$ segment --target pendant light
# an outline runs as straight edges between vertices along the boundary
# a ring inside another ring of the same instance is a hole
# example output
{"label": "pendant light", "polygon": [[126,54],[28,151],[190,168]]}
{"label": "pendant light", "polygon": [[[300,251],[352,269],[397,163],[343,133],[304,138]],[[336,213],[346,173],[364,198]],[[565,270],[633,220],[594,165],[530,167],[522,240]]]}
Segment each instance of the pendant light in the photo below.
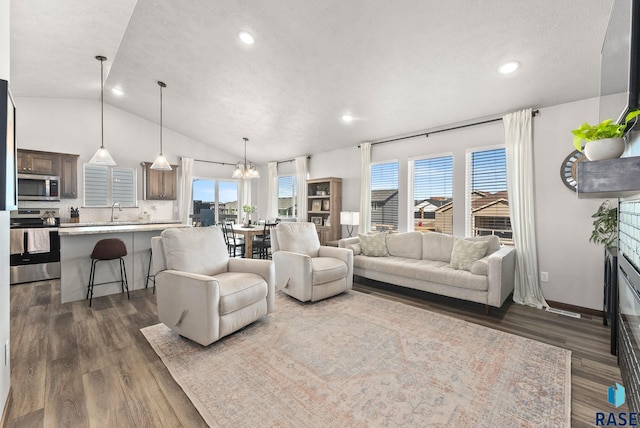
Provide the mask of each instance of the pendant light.
{"label": "pendant light", "polygon": [[95,58],[100,61],[101,65],[101,95],[100,99],[101,105],[101,146],[89,162],[89,164],[108,166],[114,166],[117,164],[110,155],[104,146],[104,99],[103,101],[104,89],[103,64],[107,58],[103,56],[96,56]]}
{"label": "pendant light", "polygon": [[232,178],[250,179],[255,178],[261,178],[254,164],[247,162],[246,153],[246,145],[248,141],[248,138],[243,138],[244,142],[244,162],[238,162],[234,171],[232,175]]}
{"label": "pendant light", "polygon": [[161,81],[157,81],[160,88],[160,153],[150,168],[156,170],[171,171],[172,169],[170,165],[167,160],[163,154],[163,150],[162,131],[163,125],[162,104],[163,106],[162,97],[162,89],[166,87],[165,83]]}

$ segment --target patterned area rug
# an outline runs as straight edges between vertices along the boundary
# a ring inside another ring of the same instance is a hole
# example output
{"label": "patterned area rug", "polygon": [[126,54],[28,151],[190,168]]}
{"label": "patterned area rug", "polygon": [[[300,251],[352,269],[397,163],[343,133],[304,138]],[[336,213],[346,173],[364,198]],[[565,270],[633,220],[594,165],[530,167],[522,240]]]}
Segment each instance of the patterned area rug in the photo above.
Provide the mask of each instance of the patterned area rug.
{"label": "patterned area rug", "polygon": [[302,304],[280,293],[276,297],[276,312],[232,335],[205,347],[178,336],[162,324],[144,328],[142,332],[208,424],[225,427],[352,427],[389,426],[557,427],[570,425],[570,351],[395,302],[353,291],[312,304]]}

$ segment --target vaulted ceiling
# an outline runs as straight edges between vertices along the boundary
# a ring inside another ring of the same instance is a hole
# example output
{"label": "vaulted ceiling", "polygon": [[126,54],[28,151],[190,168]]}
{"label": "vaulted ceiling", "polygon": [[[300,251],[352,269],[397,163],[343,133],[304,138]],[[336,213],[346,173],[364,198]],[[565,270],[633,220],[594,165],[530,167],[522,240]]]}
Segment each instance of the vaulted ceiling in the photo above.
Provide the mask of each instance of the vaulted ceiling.
{"label": "vaulted ceiling", "polygon": [[[105,102],[154,122],[159,121],[159,80],[165,81],[163,125],[192,138],[240,157],[245,135],[261,150],[251,149],[251,159],[260,163],[356,145],[363,142],[529,107],[543,107],[599,95],[600,53],[612,0],[449,0],[188,0],[11,0],[11,84],[15,96],[99,99],[100,65],[93,57],[105,55]],[[518,60],[522,67],[509,76],[498,73],[497,68],[508,60]],[[256,37],[254,45],[244,45],[237,36],[242,29]],[[356,119],[349,124],[340,119],[347,112]],[[111,89],[120,88],[125,95],[116,96]]]}

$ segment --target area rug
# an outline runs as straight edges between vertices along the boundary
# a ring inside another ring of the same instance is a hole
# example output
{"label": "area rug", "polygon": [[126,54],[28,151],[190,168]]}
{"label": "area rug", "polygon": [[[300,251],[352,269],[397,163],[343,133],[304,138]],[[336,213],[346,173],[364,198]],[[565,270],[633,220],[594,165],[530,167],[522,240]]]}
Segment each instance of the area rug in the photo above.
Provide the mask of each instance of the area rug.
{"label": "area rug", "polygon": [[143,328],[142,332],[207,423],[214,427],[357,427],[390,426],[556,427],[570,425],[570,351],[410,306],[353,291],[313,304],[302,304],[278,292],[275,312],[226,338],[205,347],[179,336],[162,324]]}

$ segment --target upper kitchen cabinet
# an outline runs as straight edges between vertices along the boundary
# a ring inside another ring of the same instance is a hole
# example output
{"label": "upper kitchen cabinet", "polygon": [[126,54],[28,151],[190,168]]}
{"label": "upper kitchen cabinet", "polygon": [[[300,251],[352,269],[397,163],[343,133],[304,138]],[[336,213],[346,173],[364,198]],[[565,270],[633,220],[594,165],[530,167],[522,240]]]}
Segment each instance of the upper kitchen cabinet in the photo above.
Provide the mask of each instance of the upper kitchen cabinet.
{"label": "upper kitchen cabinet", "polygon": [[60,178],[61,176],[60,194],[61,198],[77,198],[77,163],[78,155],[64,154],[60,154]]}
{"label": "upper kitchen cabinet", "polygon": [[60,159],[57,153],[44,152],[18,149],[17,151],[18,163],[18,173],[29,174],[51,175],[55,176],[59,175],[60,165]]}
{"label": "upper kitchen cabinet", "polygon": [[143,162],[144,174],[144,200],[177,200],[177,173],[178,165],[171,165],[172,169],[171,171],[154,170],[150,168],[152,164],[151,162]]}
{"label": "upper kitchen cabinet", "polygon": [[77,198],[77,163],[78,155],[61,153],[39,151],[22,149],[17,149],[17,155],[18,161],[17,165],[19,174],[34,174],[60,177],[60,197],[73,199]]}

